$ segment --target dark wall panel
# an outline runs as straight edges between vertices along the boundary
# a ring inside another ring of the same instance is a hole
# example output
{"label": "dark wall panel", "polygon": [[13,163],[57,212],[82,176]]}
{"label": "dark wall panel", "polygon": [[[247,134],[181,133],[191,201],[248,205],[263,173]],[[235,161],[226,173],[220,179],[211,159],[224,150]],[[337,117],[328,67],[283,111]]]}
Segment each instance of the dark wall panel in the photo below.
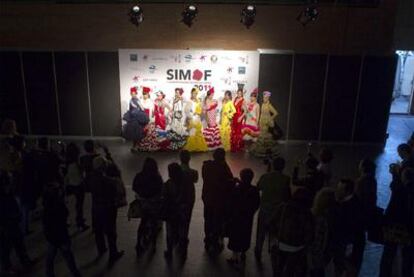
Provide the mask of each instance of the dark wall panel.
{"label": "dark wall panel", "polygon": [[86,66],[85,52],[56,52],[55,57],[56,77],[57,81],[60,117],[62,132],[63,135],[80,135],[87,136],[91,135],[90,130],[89,109]]}
{"label": "dark wall panel", "polygon": [[268,90],[272,92],[271,101],[275,107],[279,114],[276,119],[280,127],[286,132],[287,127],[288,109],[290,89],[292,62],[292,55],[282,54],[260,54],[259,85],[260,91]]}
{"label": "dark wall panel", "polygon": [[92,121],[93,135],[98,136],[119,136],[121,133],[121,122],[120,99],[119,71],[118,54],[117,52],[96,52],[92,53],[88,53],[88,61],[89,77]]}
{"label": "dark wall panel", "polygon": [[52,54],[49,52],[25,52],[23,55],[23,59],[29,111],[32,133],[38,135],[59,135],[57,106],[52,61]]}
{"label": "dark wall panel", "polygon": [[329,62],[329,68],[327,82],[326,98],[322,131],[322,141],[333,141],[350,142],[352,137],[352,131],[354,115],[355,111],[361,62],[361,57],[357,56],[331,56]]}
{"label": "dark wall panel", "polygon": [[385,137],[392,94],[394,82],[396,65],[396,56],[366,56],[364,63],[361,87],[359,98],[358,108],[354,140],[356,142],[363,142],[382,143],[385,141]]}
{"label": "dark wall panel", "polygon": [[293,87],[291,105],[289,133],[289,139],[294,140],[314,140],[318,139],[319,133],[321,112],[323,97],[324,82],[327,56],[325,55],[311,55],[299,54],[295,56],[294,66]]}
{"label": "dark wall panel", "polygon": [[13,119],[17,122],[18,131],[24,134],[28,133],[28,126],[27,117],[24,99],[23,82],[19,54],[18,52],[0,52],[0,124],[7,118]]}

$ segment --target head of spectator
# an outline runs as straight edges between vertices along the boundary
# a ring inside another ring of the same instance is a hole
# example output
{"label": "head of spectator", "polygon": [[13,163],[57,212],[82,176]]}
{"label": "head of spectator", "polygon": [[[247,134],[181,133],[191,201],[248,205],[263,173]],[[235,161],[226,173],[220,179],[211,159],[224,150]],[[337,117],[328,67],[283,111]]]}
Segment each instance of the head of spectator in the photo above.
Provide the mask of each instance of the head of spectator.
{"label": "head of spectator", "polygon": [[106,173],[107,168],[108,164],[108,162],[105,158],[101,156],[98,156],[93,159],[93,169],[98,172],[102,173]]}
{"label": "head of spectator", "polygon": [[335,191],[335,195],[336,201],[341,202],[343,202],[351,198],[354,192],[354,189],[355,185],[353,180],[348,178],[342,178],[339,182]]}
{"label": "head of spectator", "polygon": [[26,145],[24,136],[16,135],[9,139],[9,145],[12,146],[14,151],[19,152],[23,151]]}
{"label": "head of spectator", "polygon": [[50,149],[50,142],[48,138],[46,137],[42,137],[38,139],[37,142],[38,147],[40,150],[47,151]]}
{"label": "head of spectator", "polygon": [[330,212],[334,207],[336,204],[335,194],[335,190],[327,187],[322,189],[317,193],[313,202],[313,205],[311,210],[314,216],[323,216]]}
{"label": "head of spectator", "polygon": [[333,154],[331,150],[325,147],[323,147],[320,151],[319,156],[319,160],[320,158],[321,163],[326,164],[330,163],[333,159]]}
{"label": "head of spectator", "polygon": [[181,181],[183,177],[183,173],[182,169],[178,163],[172,163],[168,165],[168,174],[170,179],[177,184],[181,184]]}
{"label": "head of spectator", "polygon": [[86,140],[84,143],[84,149],[87,154],[95,154],[95,144],[93,140]]}
{"label": "head of spectator", "polygon": [[182,150],[180,153],[180,159],[181,163],[185,165],[189,165],[189,164],[191,157],[190,152],[187,150]]}
{"label": "head of spectator", "polygon": [[68,164],[73,163],[77,163],[79,159],[80,151],[79,147],[74,143],[69,143],[66,149],[66,161]]}
{"label": "head of spectator", "polygon": [[273,167],[274,171],[281,172],[285,169],[286,162],[284,158],[280,157],[276,157],[273,161]]}
{"label": "head of spectator", "polygon": [[403,161],[410,160],[408,159],[412,158],[412,152],[411,147],[407,144],[403,143],[405,144],[400,144],[397,149],[399,155]]}
{"label": "head of spectator", "polygon": [[240,171],[240,179],[243,184],[250,185],[254,177],[254,172],[249,168],[245,168]]}
{"label": "head of spectator", "polygon": [[359,171],[362,176],[375,176],[376,168],[376,164],[371,160],[366,158],[362,160],[361,160],[359,164]]}
{"label": "head of spectator", "polygon": [[317,171],[317,168],[319,163],[317,159],[312,156],[311,156],[307,158],[305,162],[306,168],[308,172],[312,172]]}
{"label": "head of spectator", "polygon": [[312,201],[313,197],[312,193],[309,189],[302,187],[300,187],[293,192],[291,200],[297,203],[301,206],[305,208],[311,208],[312,204]]}
{"label": "head of spectator", "polygon": [[224,162],[225,160],[225,150],[223,148],[219,148],[214,151],[213,156],[214,161],[220,162]]}
{"label": "head of spectator", "polygon": [[5,119],[2,124],[1,130],[1,134],[6,135],[4,136],[12,137],[18,134],[17,129],[16,122],[13,120],[9,119]]}
{"label": "head of spectator", "polygon": [[155,159],[148,157],[145,160],[141,171],[144,175],[149,177],[156,176],[160,175],[158,167],[158,165]]}
{"label": "head of spectator", "polygon": [[12,192],[12,187],[13,189],[12,183],[12,179],[10,173],[4,170],[0,170],[0,195],[10,195]]}

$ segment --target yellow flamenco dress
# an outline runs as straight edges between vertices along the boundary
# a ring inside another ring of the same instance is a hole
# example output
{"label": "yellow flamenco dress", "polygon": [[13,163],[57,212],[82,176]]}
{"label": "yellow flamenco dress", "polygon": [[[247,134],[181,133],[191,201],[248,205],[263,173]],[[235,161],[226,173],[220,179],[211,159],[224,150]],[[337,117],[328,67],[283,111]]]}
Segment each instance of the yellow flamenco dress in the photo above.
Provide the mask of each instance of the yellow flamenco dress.
{"label": "yellow flamenco dress", "polygon": [[236,111],[235,107],[232,101],[229,101],[224,104],[223,103],[221,114],[220,134],[222,143],[222,145],[225,151],[230,151],[231,147],[231,129],[232,119]]}
{"label": "yellow flamenco dress", "polygon": [[192,105],[190,113],[190,119],[188,123],[189,135],[187,142],[183,149],[187,150],[191,152],[204,152],[208,151],[208,147],[204,138],[202,131],[202,125],[200,116],[202,112],[201,104],[200,100],[196,102],[192,102],[191,106]]}

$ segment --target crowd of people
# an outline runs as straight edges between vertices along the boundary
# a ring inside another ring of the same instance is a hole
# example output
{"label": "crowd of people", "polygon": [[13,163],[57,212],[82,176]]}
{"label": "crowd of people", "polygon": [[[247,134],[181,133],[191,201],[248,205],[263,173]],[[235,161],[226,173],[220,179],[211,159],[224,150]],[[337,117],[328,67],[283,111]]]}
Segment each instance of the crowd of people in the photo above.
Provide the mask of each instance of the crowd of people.
{"label": "crowd of people", "polygon": [[[244,168],[236,175],[226,161],[226,151],[222,148],[215,149],[211,160],[205,160],[200,171],[191,167],[191,153],[183,149],[179,154],[179,163],[168,164],[168,179],[163,181],[156,160],[149,157],[145,159],[142,169],[135,176],[132,186],[136,200],[129,204],[128,216],[140,218],[135,249],[138,258],[146,252],[155,251],[158,236],[164,221],[166,228],[166,246],[164,257],[168,263],[175,257],[185,263],[191,235],[189,230],[195,199],[195,184],[202,179],[202,200],[204,207],[204,249],[209,256],[218,256],[224,250],[226,238],[231,255],[227,259],[228,265],[237,270],[243,270],[247,251],[251,248],[252,230],[256,228],[254,256],[257,263],[262,264],[263,247],[270,253],[274,276],[325,276],[328,264],[332,264],[336,276],[358,276],[363,260],[364,251],[367,240],[384,244],[380,265],[380,277],[392,276],[393,264],[400,248],[402,260],[399,271],[403,277],[412,276],[414,260],[414,138],[407,143],[399,145],[397,150],[402,161],[390,165],[391,183],[391,198],[385,211],[377,206],[376,164],[371,160],[365,158],[359,162],[359,177],[355,180],[341,177],[338,183],[333,183],[331,163],[333,155],[329,149],[323,148],[318,157],[309,152],[306,159],[297,162],[291,175],[285,172],[286,160],[280,156],[267,161],[270,165],[267,172],[260,177],[257,184],[252,184],[255,174],[250,168]],[[45,271],[46,276],[55,276],[54,263],[56,255],[60,252],[73,276],[83,276],[76,262],[76,254],[71,249],[71,241],[67,221],[70,212],[66,205],[66,199],[73,196],[76,200],[75,211],[76,225],[80,232],[86,232],[90,229],[84,216],[84,201],[86,193],[90,193],[92,198],[91,221],[98,257],[109,254],[108,267],[113,266],[125,253],[117,247],[117,220],[118,208],[128,206],[121,170],[105,146],[101,152],[94,140],[88,140],[83,143],[84,155],[75,143],[61,144],[59,151],[53,150],[47,138],[39,138],[34,149],[27,149],[24,137],[18,134],[14,121],[6,120],[3,125],[3,137],[0,144],[0,242],[1,272],[12,275],[18,273],[11,260],[11,251],[15,251],[22,265],[28,268],[35,263],[28,255],[25,240],[31,229],[33,210],[39,210],[38,203],[42,203],[42,220],[43,232],[48,244]],[[254,226],[254,216],[258,212],[257,226]]]}

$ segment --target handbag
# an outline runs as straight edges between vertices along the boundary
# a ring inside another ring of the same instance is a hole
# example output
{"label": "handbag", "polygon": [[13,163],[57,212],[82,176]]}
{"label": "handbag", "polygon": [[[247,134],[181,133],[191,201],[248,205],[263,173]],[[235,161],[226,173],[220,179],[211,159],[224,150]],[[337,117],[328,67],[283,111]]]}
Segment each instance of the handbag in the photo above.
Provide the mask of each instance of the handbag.
{"label": "handbag", "polygon": [[131,218],[141,218],[143,214],[143,212],[141,204],[139,200],[137,199],[134,200],[134,201],[130,203],[128,210],[127,217],[129,222]]}

